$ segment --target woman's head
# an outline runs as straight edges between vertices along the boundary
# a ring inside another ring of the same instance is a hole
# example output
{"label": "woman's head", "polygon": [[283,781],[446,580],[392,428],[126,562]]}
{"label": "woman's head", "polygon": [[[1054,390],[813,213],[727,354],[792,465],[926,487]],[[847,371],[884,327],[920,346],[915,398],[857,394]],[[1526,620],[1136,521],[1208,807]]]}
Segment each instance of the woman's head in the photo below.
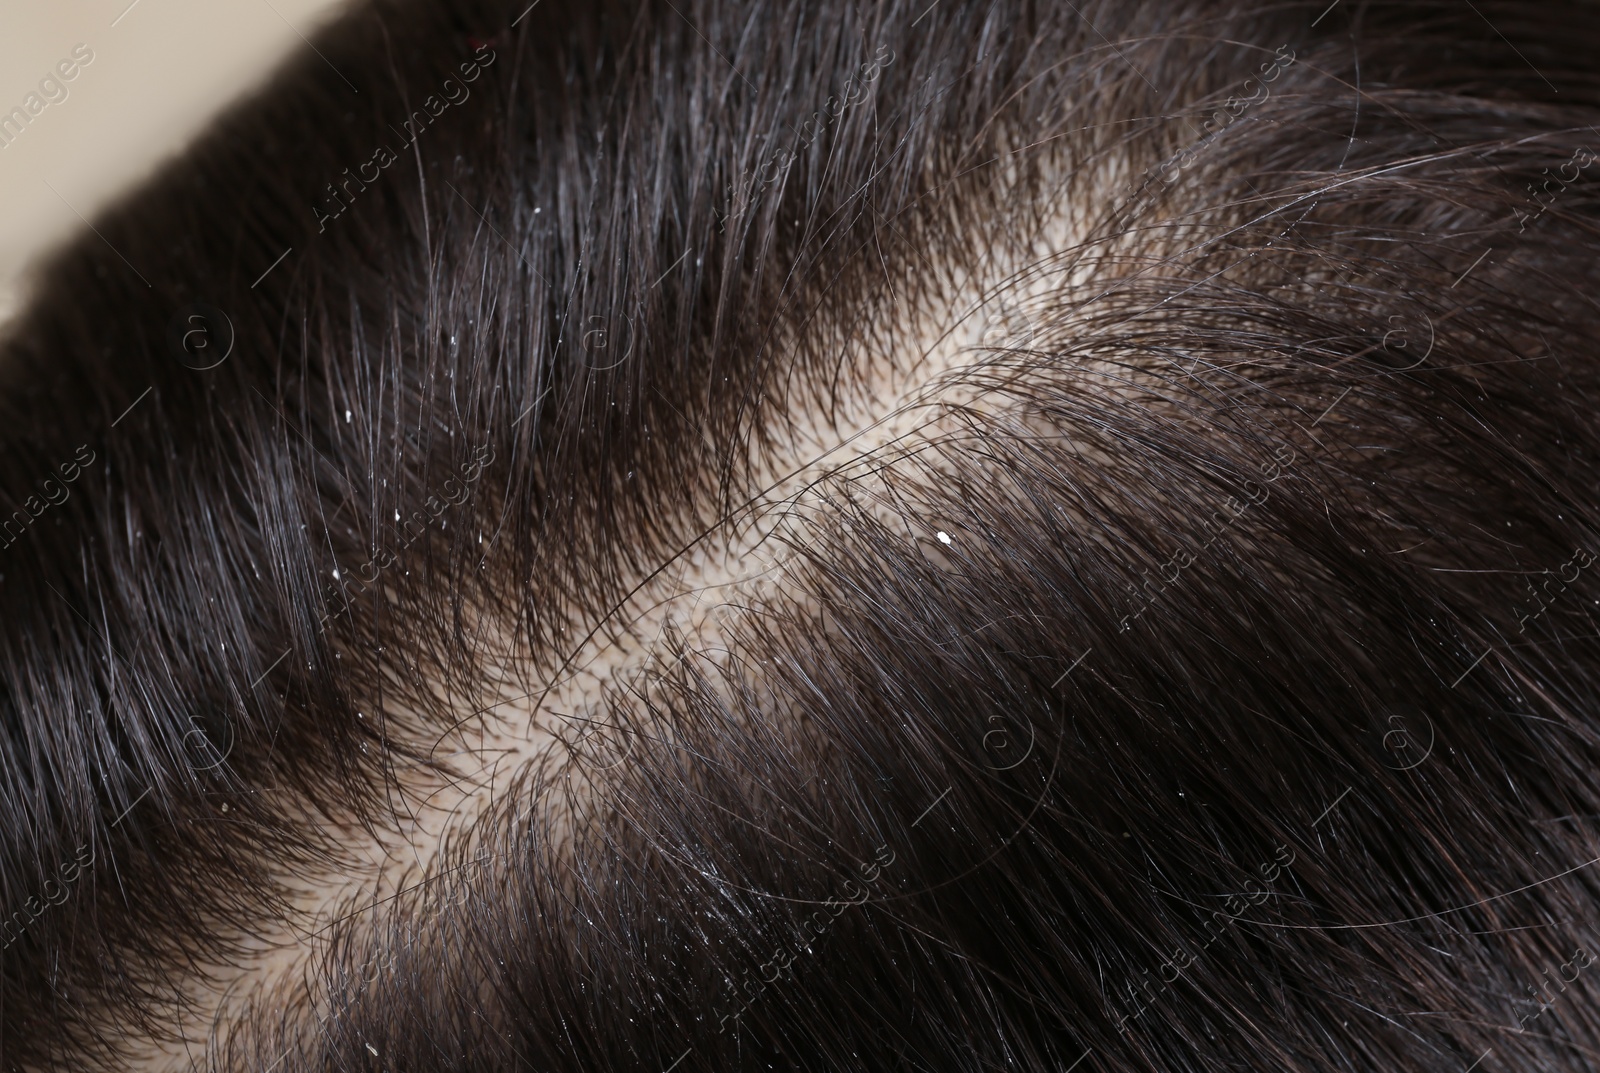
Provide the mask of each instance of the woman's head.
{"label": "woman's head", "polygon": [[1147,4],[543,3],[368,3],[50,267],[5,349],[1,627],[5,1062],[18,1068],[417,1069],[1093,1069],[1586,1068],[1600,1029],[1585,970],[1600,942],[1594,900],[1597,482],[1596,371],[1596,19],[1581,6]]}

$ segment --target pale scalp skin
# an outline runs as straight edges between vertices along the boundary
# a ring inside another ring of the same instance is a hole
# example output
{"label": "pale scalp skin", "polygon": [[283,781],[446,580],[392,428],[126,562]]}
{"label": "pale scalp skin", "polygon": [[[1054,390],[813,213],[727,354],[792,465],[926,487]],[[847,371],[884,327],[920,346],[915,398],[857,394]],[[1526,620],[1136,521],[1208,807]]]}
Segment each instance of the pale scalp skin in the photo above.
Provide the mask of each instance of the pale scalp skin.
{"label": "pale scalp skin", "polygon": [[[448,774],[406,760],[391,765],[393,805],[371,826],[309,814],[285,796],[294,820],[335,835],[340,860],[316,875],[280,873],[284,912],[234,941],[240,957],[187,974],[183,998],[173,1003],[173,1036],[131,1056],[133,1068],[152,1073],[183,1072],[249,1008],[305,1007],[313,1026],[328,1015],[322,987],[314,982],[338,927],[365,928],[400,898],[442,881],[468,898],[476,878],[446,863],[465,854],[492,869],[493,848],[480,843],[480,823],[492,805],[525,786],[531,770],[558,765],[589,794],[604,791],[606,769],[627,763],[628,740],[585,724],[599,697],[625,697],[673,640],[711,664],[721,663],[749,618],[777,600],[806,602],[785,579],[791,557],[822,527],[841,524],[828,499],[844,490],[933,558],[961,536],[961,518],[908,516],[900,499],[883,493],[886,465],[902,477],[937,478],[943,438],[969,436],[973,415],[996,416],[1010,402],[964,376],[980,368],[992,384],[998,369],[1041,342],[1046,317],[1058,320],[1064,286],[1082,282],[1093,270],[1080,264],[1063,269],[1061,255],[1085,242],[1088,215],[1066,185],[1047,216],[1027,215],[996,231],[981,262],[956,266],[927,298],[910,307],[880,309],[855,335],[849,389],[823,414],[820,406],[788,406],[781,427],[748,440],[743,508],[714,523],[675,561],[642,572],[630,597],[614,608],[571,609],[563,636],[587,638],[558,665],[537,671],[538,696],[521,686],[532,659],[506,622],[477,617],[470,627],[485,665],[504,668],[477,698],[450,698],[462,721],[449,735],[411,733],[419,722],[390,711],[388,725],[412,746],[450,764]],[[426,943],[426,920],[411,931]]]}

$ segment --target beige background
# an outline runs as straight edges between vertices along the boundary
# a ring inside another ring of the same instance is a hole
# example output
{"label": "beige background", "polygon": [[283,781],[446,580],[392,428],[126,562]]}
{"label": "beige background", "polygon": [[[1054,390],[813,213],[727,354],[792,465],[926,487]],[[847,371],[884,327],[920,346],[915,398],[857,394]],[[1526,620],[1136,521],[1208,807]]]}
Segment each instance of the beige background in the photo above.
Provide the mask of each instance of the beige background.
{"label": "beige background", "polygon": [[16,107],[80,43],[92,49],[95,59],[67,84],[68,98],[47,106],[14,142],[0,149],[0,324],[9,319],[25,297],[27,266],[47,249],[85,229],[77,213],[89,218],[112,197],[141,180],[202,129],[211,116],[255,86],[295,49],[309,49],[307,38],[343,4],[341,0],[0,0],[0,112]]}

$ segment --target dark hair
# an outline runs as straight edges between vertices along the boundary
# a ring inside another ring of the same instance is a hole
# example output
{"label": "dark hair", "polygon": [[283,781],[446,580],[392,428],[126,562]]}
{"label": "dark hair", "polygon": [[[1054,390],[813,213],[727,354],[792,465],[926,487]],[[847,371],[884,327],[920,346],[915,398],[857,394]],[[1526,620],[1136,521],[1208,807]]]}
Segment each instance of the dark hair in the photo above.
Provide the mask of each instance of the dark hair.
{"label": "dark hair", "polygon": [[380,1],[346,14],[271,84],[50,263],[4,345],[0,529],[0,875],[5,1069],[750,1070],[1540,1069],[1593,1067],[1600,1031],[1588,947],[1600,944],[1596,870],[1600,431],[1597,187],[1600,22],[1589,4],[849,2]]}

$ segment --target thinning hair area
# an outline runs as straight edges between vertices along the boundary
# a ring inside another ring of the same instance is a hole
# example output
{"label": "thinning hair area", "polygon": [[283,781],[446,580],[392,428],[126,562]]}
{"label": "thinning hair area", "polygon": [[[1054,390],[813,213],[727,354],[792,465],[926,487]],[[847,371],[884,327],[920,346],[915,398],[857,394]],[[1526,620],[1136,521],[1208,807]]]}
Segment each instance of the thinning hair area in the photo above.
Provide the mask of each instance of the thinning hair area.
{"label": "thinning hair area", "polygon": [[364,1],[43,267],[0,348],[0,1066],[9,1071],[725,1071],[1590,1070],[1600,1064],[1600,704],[1600,426],[1599,11],[1589,3],[922,0]]}

